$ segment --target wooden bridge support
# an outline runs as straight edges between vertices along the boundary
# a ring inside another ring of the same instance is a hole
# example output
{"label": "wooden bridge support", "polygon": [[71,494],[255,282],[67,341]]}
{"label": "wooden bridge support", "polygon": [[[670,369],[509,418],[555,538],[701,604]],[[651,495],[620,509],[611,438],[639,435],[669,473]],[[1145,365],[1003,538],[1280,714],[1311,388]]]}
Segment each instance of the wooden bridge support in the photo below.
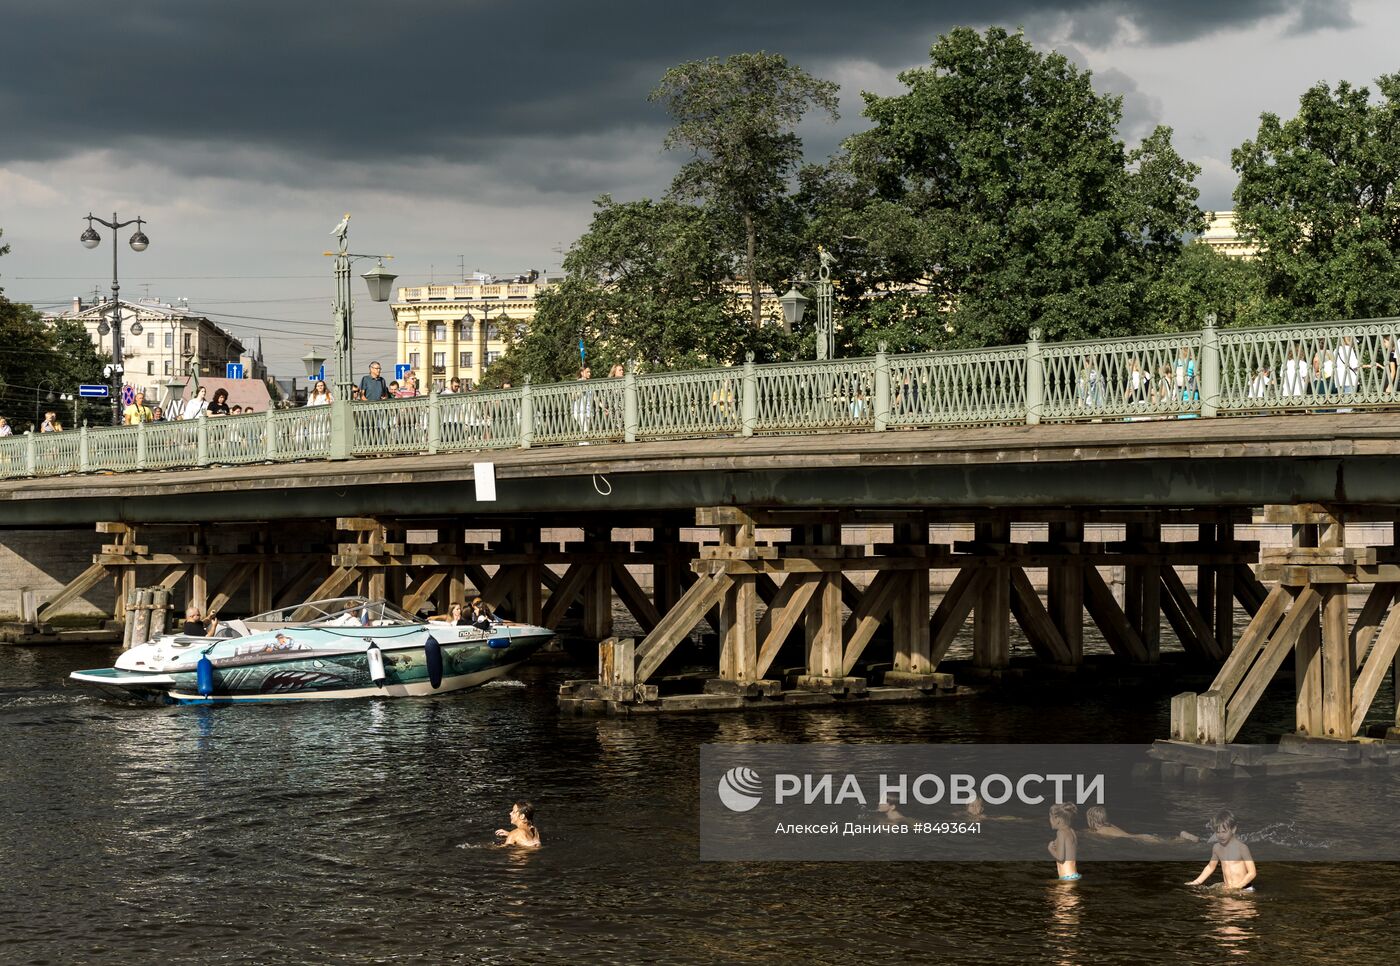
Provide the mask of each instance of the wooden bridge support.
{"label": "wooden bridge support", "polygon": [[[1253,609],[1252,620],[1206,693],[1182,693],[1173,700],[1171,730],[1172,740],[1206,744],[1223,744],[1235,741],[1247,719],[1292,653],[1295,683],[1295,733],[1303,738],[1353,741],[1360,734],[1385,676],[1400,678],[1400,609],[1392,607],[1400,588],[1400,569],[1395,548],[1347,548],[1342,512],[1316,505],[1266,507],[1267,521],[1293,524],[1293,548],[1265,552],[1257,577],[1278,583]],[[1367,587],[1366,601],[1352,622],[1347,595],[1352,585]],[[1243,587],[1243,595],[1253,602],[1259,590],[1237,570],[1230,576]],[[1400,726],[1400,707],[1397,703],[1395,723]]]}

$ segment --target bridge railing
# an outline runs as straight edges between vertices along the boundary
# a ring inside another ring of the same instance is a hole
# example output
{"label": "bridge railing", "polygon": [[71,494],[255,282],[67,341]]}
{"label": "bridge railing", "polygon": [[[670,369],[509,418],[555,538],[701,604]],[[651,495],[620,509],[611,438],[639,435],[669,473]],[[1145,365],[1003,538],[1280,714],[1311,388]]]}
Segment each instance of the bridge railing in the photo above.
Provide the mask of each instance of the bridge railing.
{"label": "bridge railing", "polygon": [[0,438],[0,477],[38,477],[77,473],[486,450],[551,444],[850,430],[882,431],[890,428],[1203,417],[1278,412],[1400,408],[1396,319],[1370,319],[1299,326],[1199,332],[1042,345],[1037,339],[1019,346],[794,363],[741,366],[562,383],[467,394],[438,393],[409,399],[351,403],[168,423]]}

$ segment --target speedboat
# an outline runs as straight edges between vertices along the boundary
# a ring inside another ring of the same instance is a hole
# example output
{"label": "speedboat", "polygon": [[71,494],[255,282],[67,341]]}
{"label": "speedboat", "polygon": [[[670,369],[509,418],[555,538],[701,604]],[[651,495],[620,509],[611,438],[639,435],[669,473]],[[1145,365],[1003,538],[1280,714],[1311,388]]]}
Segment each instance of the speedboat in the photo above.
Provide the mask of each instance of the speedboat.
{"label": "speedboat", "polygon": [[487,626],[462,626],[411,618],[379,599],[344,597],[305,603],[219,624],[213,637],[170,634],[123,652],[113,667],[71,672],[71,680],[123,696],[193,704],[372,697],[424,696],[475,687],[507,674],[555,636],[548,628],[494,620]]}

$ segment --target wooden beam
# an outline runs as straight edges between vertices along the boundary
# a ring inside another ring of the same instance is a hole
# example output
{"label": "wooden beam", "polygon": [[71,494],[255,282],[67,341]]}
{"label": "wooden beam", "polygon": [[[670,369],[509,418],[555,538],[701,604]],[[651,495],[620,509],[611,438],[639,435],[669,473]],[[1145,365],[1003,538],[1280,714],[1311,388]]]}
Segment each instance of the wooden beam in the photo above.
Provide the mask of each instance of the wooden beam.
{"label": "wooden beam", "polygon": [[624,605],[638,622],[644,634],[650,633],[660,621],[661,617],[654,604],[641,589],[627,567],[620,565],[610,567],[611,572],[613,588]]}
{"label": "wooden beam", "polygon": [[307,596],[306,600],[321,600],[341,596],[343,592],[362,576],[358,568],[346,568],[342,567],[335,570],[323,580],[311,594]]}
{"label": "wooden beam", "polygon": [[1149,656],[1136,631],[1132,628],[1109,588],[1096,568],[1087,566],[1084,571],[1085,605],[1091,616],[1099,627],[1111,648],[1120,656],[1144,664]]}
{"label": "wooden beam", "polygon": [[1248,673],[1251,666],[1269,640],[1294,599],[1288,590],[1280,586],[1271,591],[1217,674],[1209,689],[1221,693],[1228,702]]}
{"label": "wooden beam", "polygon": [[544,626],[556,630],[559,623],[568,609],[578,598],[595,565],[588,562],[578,562],[569,566],[555,591],[550,596],[544,609],[543,616]]}
{"label": "wooden beam", "polygon": [[1234,578],[1233,582],[1236,598],[1251,616],[1255,616],[1270,592],[1257,577],[1251,567],[1246,564],[1235,564],[1234,569]]}
{"label": "wooden beam", "polygon": [[410,616],[415,616],[423,605],[448,576],[448,568],[437,568],[425,573],[420,571],[411,588],[402,602],[403,610]]}
{"label": "wooden beam", "polygon": [[158,582],[158,586],[168,591],[173,590],[189,573],[190,568],[186,567],[171,567],[162,576]]}
{"label": "wooden beam", "polygon": [[[989,578],[983,583],[973,616],[974,624],[973,662],[978,668],[1000,669],[1010,665],[1010,567],[999,558],[989,571]],[[975,528],[976,543],[994,550],[1000,555],[1010,548],[1010,525],[1002,521],[979,521]]]}
{"label": "wooden beam", "polygon": [[808,636],[806,659],[807,674],[818,677],[841,677],[844,665],[843,642],[843,626],[841,618],[843,574],[837,573],[823,573],[818,580],[818,588],[808,606],[806,617]]}
{"label": "wooden beam", "polygon": [[930,621],[930,670],[935,669],[946,654],[953,641],[964,626],[967,618],[980,596],[983,582],[991,577],[991,570],[969,568],[960,571],[943,596]]}
{"label": "wooden beam", "polygon": [[1321,595],[1310,586],[1298,590],[1287,613],[1267,642],[1235,694],[1227,703],[1225,741],[1233,741],[1288,654],[1293,648],[1308,622],[1315,617],[1321,605]]}
{"label": "wooden beam", "polygon": [[808,575],[791,575],[782,584],[760,623],[758,632],[759,650],[755,674],[758,679],[763,678],[790,634],[796,628],[819,585],[819,578]]}
{"label": "wooden beam", "polygon": [[842,665],[842,677],[850,675],[859,658],[890,610],[896,594],[901,588],[900,574],[893,571],[886,571],[878,574],[868,587],[843,628],[844,654]]}
{"label": "wooden beam", "polygon": [[919,570],[900,575],[905,587],[896,597],[892,606],[894,641],[894,670],[920,674],[932,673],[930,617],[930,576],[927,570]]}
{"label": "wooden beam", "polygon": [[324,558],[312,558],[304,563],[302,567],[286,582],[283,587],[274,597],[273,606],[278,608],[301,602],[308,598],[300,596],[304,589],[308,587],[326,565]]}
{"label": "wooden beam", "polygon": [[1174,568],[1162,567],[1160,573],[1162,585],[1171,601],[1171,607],[1166,608],[1170,621],[1174,609],[1185,626],[1187,633],[1172,620],[1173,626],[1184,643],[1188,635],[1194,639],[1202,654],[1212,660],[1223,660],[1226,655],[1216,640],[1206,616],[1199,611]]}
{"label": "wooden beam", "polygon": [[720,649],[718,675],[721,680],[747,683],[757,679],[756,671],[758,650],[757,641],[757,593],[754,578],[736,578],[720,598]]}
{"label": "wooden beam", "polygon": [[1029,578],[1022,568],[1010,568],[1011,590],[1010,609],[1024,631],[1030,644],[1041,659],[1052,663],[1069,665],[1072,661],[1069,648],[1039,597]]}
{"label": "wooden beam", "polygon": [[110,574],[105,564],[93,563],[67,584],[53,597],[37,610],[36,620],[42,623],[59,610],[94,587]]}
{"label": "wooden beam", "polygon": [[1353,659],[1357,666],[1361,665],[1382,622],[1385,618],[1398,588],[1396,584],[1377,584],[1371,590],[1351,630],[1350,637]]}
{"label": "wooden beam", "polygon": [[[1068,649],[1071,664],[1079,664],[1082,660],[1084,619],[1084,588],[1083,571],[1085,564],[1073,556],[1050,564],[1047,568],[1047,609]],[[1047,526],[1050,542],[1068,551],[1080,548],[1084,537],[1084,526],[1081,520],[1064,522],[1052,522]]]}
{"label": "wooden beam", "polygon": [[[1295,670],[1295,726],[1299,733],[1316,736],[1321,735],[1323,730],[1322,714],[1323,692],[1322,684],[1321,631],[1316,616],[1321,607],[1315,609],[1307,622],[1302,626],[1294,652]],[[1296,524],[1293,528],[1293,546],[1299,548],[1318,547],[1320,527],[1314,523]],[[1290,586],[1303,586],[1309,582],[1305,579],[1300,582],[1286,580],[1280,581]],[[1303,568],[1306,573],[1311,573],[1317,568]]]}
{"label": "wooden beam", "polygon": [[1379,689],[1387,673],[1392,670],[1394,661],[1400,653],[1400,607],[1389,611],[1357,678],[1351,701],[1350,735],[1355,735],[1359,733]]}
{"label": "wooden beam", "polygon": [[637,667],[636,682],[640,684],[646,682],[681,640],[686,637],[707,610],[718,602],[734,581],[727,574],[716,574],[696,581],[686,592],[676,606],[665,614],[657,626],[637,648]]}
{"label": "wooden beam", "polygon": [[232,597],[254,573],[258,567],[257,563],[250,562],[235,565],[225,576],[224,580],[218,585],[203,616],[207,619],[216,616]]}
{"label": "wooden beam", "polygon": [[1352,734],[1350,727],[1352,719],[1353,652],[1348,632],[1348,592],[1346,587],[1329,587],[1322,594],[1323,721],[1324,735],[1333,738],[1350,738]]}

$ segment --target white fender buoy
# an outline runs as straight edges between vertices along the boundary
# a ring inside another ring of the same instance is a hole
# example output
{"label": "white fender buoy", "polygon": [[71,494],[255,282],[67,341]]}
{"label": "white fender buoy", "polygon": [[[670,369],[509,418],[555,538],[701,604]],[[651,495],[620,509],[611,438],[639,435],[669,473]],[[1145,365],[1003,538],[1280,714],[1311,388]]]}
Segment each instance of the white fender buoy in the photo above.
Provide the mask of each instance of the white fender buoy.
{"label": "white fender buoy", "polygon": [[377,687],[383,687],[387,679],[383,655],[377,643],[371,641],[367,647],[366,654],[370,677]]}

